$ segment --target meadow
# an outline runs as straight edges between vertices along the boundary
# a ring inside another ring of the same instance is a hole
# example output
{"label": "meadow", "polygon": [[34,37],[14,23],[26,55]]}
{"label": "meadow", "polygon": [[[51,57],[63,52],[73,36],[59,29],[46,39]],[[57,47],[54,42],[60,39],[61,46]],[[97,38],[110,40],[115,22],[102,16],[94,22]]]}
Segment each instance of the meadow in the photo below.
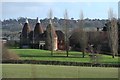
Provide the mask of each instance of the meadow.
{"label": "meadow", "polygon": [[[51,57],[51,51],[46,50],[34,49],[9,49],[9,51],[13,52],[19,55],[21,60],[42,60],[46,61],[44,60],[51,61],[59,61],[74,62],[91,62],[91,59],[89,55],[91,54],[89,53],[85,53],[85,58],[82,58],[82,52],[73,51],[69,51],[69,55],[67,58],[66,55],[65,51],[54,51],[53,55]],[[96,56],[98,56],[97,60],[100,62],[105,63],[111,63],[113,64],[118,63],[116,64],[120,63],[119,59],[120,59],[119,57],[112,58],[112,56],[108,55],[99,54]]]}
{"label": "meadow", "polygon": [[[90,78],[86,80],[97,80],[94,78],[101,78],[101,80],[107,80],[105,79],[109,78],[109,80],[117,80],[119,73],[118,75],[119,70],[118,69],[120,68],[108,67],[94,67],[70,66],[55,65],[51,65],[33,64],[2,64],[2,74],[3,78]],[[89,55],[89,53],[85,53],[85,58],[82,58],[82,54],[81,52],[71,51],[70,50],[69,55],[67,58],[65,51],[54,51],[53,55],[51,57],[51,52],[47,50],[33,49],[9,49],[9,51],[19,55],[21,60],[36,60],[57,61],[74,62],[89,62],[91,61]],[[100,62],[105,63],[110,63],[114,64],[119,62],[118,61],[119,57],[112,58],[112,56],[108,55],[99,54],[99,56]],[[115,78],[117,79],[114,79]]]}
{"label": "meadow", "polygon": [[61,66],[47,65],[43,65],[27,64],[2,64],[3,69],[2,67],[3,78],[118,78],[118,68],[113,68],[97,67],[88,67],[72,66]]}

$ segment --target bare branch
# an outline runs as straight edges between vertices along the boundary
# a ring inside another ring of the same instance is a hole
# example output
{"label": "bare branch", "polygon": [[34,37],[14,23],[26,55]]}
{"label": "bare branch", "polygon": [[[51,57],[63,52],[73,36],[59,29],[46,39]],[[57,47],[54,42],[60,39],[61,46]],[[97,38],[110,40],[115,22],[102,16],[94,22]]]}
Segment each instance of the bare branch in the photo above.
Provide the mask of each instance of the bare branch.
{"label": "bare branch", "polygon": [[51,8],[48,13],[48,18],[51,19],[52,19],[53,15],[53,12]]}
{"label": "bare branch", "polygon": [[81,9],[80,16],[80,20],[83,20],[84,18],[83,11]]}
{"label": "bare branch", "polygon": [[69,32],[68,34],[69,31],[67,23],[68,23],[68,13],[66,8],[65,11],[64,15],[65,23],[65,30],[64,28],[65,36],[65,40],[66,52],[68,58],[69,45],[69,39],[68,41],[69,34],[68,36]]}
{"label": "bare branch", "polygon": [[111,50],[113,59],[115,55],[118,55],[118,32],[117,19],[115,17],[112,9],[109,9],[108,13],[109,11],[108,16],[110,17],[108,17],[110,21],[109,21],[108,25],[109,23],[108,29],[109,39],[109,43]]}
{"label": "bare branch", "polygon": [[[81,31],[80,33],[83,35],[81,36],[82,38],[79,42],[81,43],[81,47],[83,55],[83,59],[85,55],[85,51],[87,43],[87,38],[86,33],[84,27],[84,18],[83,11],[81,9],[80,17],[80,21],[79,25],[80,23],[79,27]],[[81,42],[81,40],[82,40],[82,41]]]}
{"label": "bare branch", "polygon": [[67,9],[65,9],[64,18],[64,19],[68,19],[68,13]]}

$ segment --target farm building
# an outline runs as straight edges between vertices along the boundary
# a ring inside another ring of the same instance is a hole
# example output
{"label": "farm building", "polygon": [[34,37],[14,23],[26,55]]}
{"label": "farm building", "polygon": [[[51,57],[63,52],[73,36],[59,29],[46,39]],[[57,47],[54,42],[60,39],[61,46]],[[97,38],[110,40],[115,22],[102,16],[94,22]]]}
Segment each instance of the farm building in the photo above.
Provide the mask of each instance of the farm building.
{"label": "farm building", "polygon": [[[36,23],[36,24],[33,30],[31,30],[31,26],[30,28],[29,23],[27,19],[26,20],[26,21],[23,27],[22,32],[20,36],[20,48],[27,48],[44,49],[51,50],[53,47],[53,50],[65,50],[65,34],[60,30],[55,30],[55,28],[50,20],[49,23],[46,27],[46,30],[44,30],[42,25],[40,21],[39,22],[38,17]],[[96,31],[86,31],[87,39],[87,47],[89,44],[93,44],[95,49],[100,45],[101,47],[100,51],[105,52],[111,53],[110,52],[110,47],[108,41],[109,43],[109,39],[107,30],[108,26],[107,24],[110,24],[107,22],[103,28],[103,29],[96,28]],[[69,37],[69,45],[72,50],[81,50],[81,42],[79,42],[81,38],[82,34],[83,33],[79,31],[79,29],[75,28],[77,29],[72,30],[71,35]],[[118,19],[118,29],[120,28],[120,22]],[[120,31],[118,30],[118,36],[120,36]],[[51,43],[55,44],[52,47]],[[118,50],[120,50],[119,48]],[[119,44],[120,46],[120,43]]]}
{"label": "farm building", "polygon": [[39,20],[38,19],[37,17],[37,22],[34,28],[34,30],[31,30],[29,24],[28,20],[26,18],[26,21],[23,27],[22,32],[20,36],[20,48],[29,48],[44,49],[51,50],[52,45],[51,44],[51,43],[55,44],[53,46],[53,50],[63,50],[65,49],[64,45],[65,47],[64,42],[64,34],[63,32],[59,30],[55,30],[54,25],[53,27],[51,20],[49,23],[47,27],[46,26],[46,30],[43,30],[43,28]]}
{"label": "farm building", "polygon": [[[88,49],[88,45],[90,44],[95,45],[93,47],[95,51],[99,51],[101,53],[110,54],[111,54],[110,43],[109,44],[110,39],[109,38],[108,27],[111,27],[109,20],[108,23],[107,21],[105,25],[100,31],[98,27],[96,30],[97,31],[85,31],[86,33],[87,38],[86,36],[87,41],[85,47],[86,45],[86,49]],[[73,30],[72,34],[69,39],[70,45],[72,50],[75,50],[80,51],[82,47],[82,41],[83,43],[82,39],[82,35],[83,35],[81,30],[78,28],[77,28]],[[117,23],[118,29],[118,50],[120,56],[120,21],[119,19]],[[99,50],[98,49],[99,47]]]}

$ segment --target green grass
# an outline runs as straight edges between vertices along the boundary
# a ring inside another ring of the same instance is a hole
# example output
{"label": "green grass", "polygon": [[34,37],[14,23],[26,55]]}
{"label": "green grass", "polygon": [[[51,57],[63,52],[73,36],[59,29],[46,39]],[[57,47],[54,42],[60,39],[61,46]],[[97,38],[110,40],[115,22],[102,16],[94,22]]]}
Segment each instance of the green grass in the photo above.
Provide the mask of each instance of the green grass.
{"label": "green grass", "polygon": [[3,78],[118,78],[118,68],[105,68],[101,67],[103,68],[99,67],[86,67],[70,66],[62,66],[46,65],[41,65],[25,64],[2,64],[3,69],[2,67]]}
{"label": "green grass", "polygon": [[[52,60],[57,61],[64,61],[79,62],[90,62],[91,61],[88,53],[86,53],[85,58],[82,58],[82,53],[81,52],[71,51],[69,53],[69,57],[66,57],[66,55],[65,51],[54,51],[53,57],[52,55],[51,57],[51,52],[46,50],[32,49],[9,49],[9,50],[14,52],[19,55],[22,60],[45,60],[54,61]],[[112,58],[112,56],[106,55],[101,55],[100,53],[99,58],[99,62],[106,63],[118,63],[119,62],[120,64],[120,61],[118,59],[119,57]]]}

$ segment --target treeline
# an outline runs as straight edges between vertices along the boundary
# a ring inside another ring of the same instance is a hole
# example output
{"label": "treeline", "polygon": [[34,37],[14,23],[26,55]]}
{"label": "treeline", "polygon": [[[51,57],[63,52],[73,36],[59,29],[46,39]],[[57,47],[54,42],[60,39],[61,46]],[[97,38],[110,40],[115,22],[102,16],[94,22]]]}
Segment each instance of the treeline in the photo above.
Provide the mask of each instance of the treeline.
{"label": "treeline", "polygon": [[[13,38],[18,39],[19,39],[19,33],[21,32],[26,19],[27,18],[21,17],[17,18],[19,19],[10,19],[1,21],[2,23],[2,35],[3,37],[7,37],[7,38],[9,37],[13,39]],[[93,30],[93,28],[100,27],[98,28],[102,28],[107,20],[103,19],[102,20],[96,19],[92,19],[86,18],[88,19],[84,19],[84,27],[88,29]],[[54,17],[53,20],[53,24],[56,30],[63,30],[64,22],[65,19],[60,18],[60,19],[56,17]],[[80,23],[79,25],[78,22],[80,20],[74,20],[76,19],[72,18],[68,20],[68,25],[70,30],[72,30],[78,27],[78,24],[80,27]],[[44,18],[46,19],[40,19],[40,21],[44,30],[45,30],[45,29],[49,23],[49,18]],[[28,18],[28,20],[30,24],[29,24],[32,30],[34,28],[36,23],[36,19],[32,19]]]}
{"label": "treeline", "polygon": [[[17,19],[13,19],[3,20],[2,23],[2,29],[6,31],[6,30],[11,31],[20,31],[22,29],[23,25],[25,22],[26,18],[22,17],[21,17]],[[85,19],[85,20],[84,24],[85,22],[84,26],[89,28],[94,27],[103,27],[105,23],[107,20],[101,19],[103,20],[95,19],[90,19],[89,18]],[[61,29],[64,24],[64,19],[60,18],[60,19],[56,17],[54,17],[53,20],[54,25],[57,29]],[[73,28],[77,27],[78,23],[77,25],[78,20],[75,20],[74,18],[70,18],[72,19],[69,19],[69,25],[67,25],[71,28]],[[47,24],[48,26],[49,20],[50,19],[46,18],[44,19],[40,19],[41,23],[44,28],[46,28]],[[36,23],[36,19],[32,19],[28,18],[31,28],[35,28],[34,27]]]}

